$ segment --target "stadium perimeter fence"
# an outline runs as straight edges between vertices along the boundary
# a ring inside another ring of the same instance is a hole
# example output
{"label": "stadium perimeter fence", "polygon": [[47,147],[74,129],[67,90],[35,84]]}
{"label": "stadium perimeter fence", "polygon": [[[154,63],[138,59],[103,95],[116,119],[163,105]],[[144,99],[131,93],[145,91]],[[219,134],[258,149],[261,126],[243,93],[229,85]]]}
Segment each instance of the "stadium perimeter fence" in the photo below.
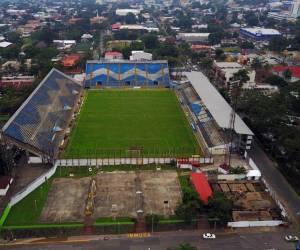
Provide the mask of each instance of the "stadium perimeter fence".
{"label": "stadium perimeter fence", "polygon": [[190,157],[194,155],[203,156],[202,152],[192,147],[176,147],[165,149],[156,148],[150,149],[145,149],[136,147],[138,148],[123,149],[125,148],[109,149],[81,149],[83,150],[72,149],[66,152],[61,152],[59,159],[84,159],[89,158],[87,159],[106,158],[116,158],[114,159],[121,158],[160,158],[162,157],[167,158]]}

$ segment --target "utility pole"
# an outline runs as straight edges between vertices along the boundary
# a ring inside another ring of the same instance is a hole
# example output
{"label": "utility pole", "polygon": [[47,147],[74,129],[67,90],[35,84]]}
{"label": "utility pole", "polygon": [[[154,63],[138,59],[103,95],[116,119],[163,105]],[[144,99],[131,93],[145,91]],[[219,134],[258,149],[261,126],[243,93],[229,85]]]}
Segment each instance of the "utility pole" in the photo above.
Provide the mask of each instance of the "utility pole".
{"label": "utility pole", "polygon": [[224,163],[228,165],[230,168],[231,162],[232,151],[232,147],[234,136],[234,132],[236,116],[236,111],[238,98],[240,91],[240,87],[241,83],[240,80],[235,81],[231,82],[230,91],[230,96],[232,104],[232,108],[230,116],[229,124],[228,128],[230,131],[228,146],[227,148],[227,152],[225,152],[225,158]]}

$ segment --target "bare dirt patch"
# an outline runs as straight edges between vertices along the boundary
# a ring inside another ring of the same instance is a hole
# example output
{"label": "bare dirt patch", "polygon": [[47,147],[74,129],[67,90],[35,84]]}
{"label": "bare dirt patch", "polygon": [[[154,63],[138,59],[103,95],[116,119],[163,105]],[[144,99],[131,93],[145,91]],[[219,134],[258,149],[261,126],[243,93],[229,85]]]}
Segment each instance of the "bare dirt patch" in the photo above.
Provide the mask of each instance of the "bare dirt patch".
{"label": "bare dirt patch", "polygon": [[70,222],[83,221],[84,217],[84,209],[89,186],[90,178],[86,177],[87,178],[79,178],[75,179],[69,178],[58,178],[53,180],[51,188],[49,192],[47,200],[42,212],[41,217],[41,221],[46,222]]}
{"label": "bare dirt patch", "polygon": [[68,222],[83,221],[85,206],[88,194],[89,186],[90,181],[94,178],[97,186],[92,217],[94,219],[106,217],[137,217],[138,213],[147,214],[157,214],[167,216],[174,214],[177,205],[181,200],[181,190],[176,171],[117,171],[113,172],[102,172],[93,177],[77,178],[59,178],[54,180],[50,189],[47,201],[42,212],[41,221],[54,222]]}

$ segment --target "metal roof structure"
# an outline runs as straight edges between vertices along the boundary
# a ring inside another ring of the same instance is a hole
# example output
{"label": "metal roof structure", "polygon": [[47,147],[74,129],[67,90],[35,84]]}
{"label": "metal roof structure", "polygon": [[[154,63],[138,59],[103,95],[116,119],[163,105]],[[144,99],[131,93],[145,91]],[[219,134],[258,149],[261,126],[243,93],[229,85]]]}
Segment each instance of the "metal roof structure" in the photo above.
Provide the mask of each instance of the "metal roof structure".
{"label": "metal roof structure", "polygon": [[64,133],[58,133],[67,128],[69,121],[73,114],[71,107],[73,107],[77,101],[82,88],[82,86],[70,77],[59,71],[53,68],[14,114],[7,122],[2,129],[3,135],[10,139],[20,147],[27,149],[34,153],[42,153],[48,155],[52,154],[55,155],[58,151],[59,146],[64,136]]}
{"label": "metal roof structure", "polygon": [[[201,72],[191,71],[193,72],[184,72],[189,81],[200,97],[217,123],[219,127],[226,129],[229,128],[232,111],[232,108],[222,96],[216,88],[212,85],[207,77]],[[254,135],[253,133],[239,116],[239,115],[235,114],[235,123],[234,130],[237,134]]]}

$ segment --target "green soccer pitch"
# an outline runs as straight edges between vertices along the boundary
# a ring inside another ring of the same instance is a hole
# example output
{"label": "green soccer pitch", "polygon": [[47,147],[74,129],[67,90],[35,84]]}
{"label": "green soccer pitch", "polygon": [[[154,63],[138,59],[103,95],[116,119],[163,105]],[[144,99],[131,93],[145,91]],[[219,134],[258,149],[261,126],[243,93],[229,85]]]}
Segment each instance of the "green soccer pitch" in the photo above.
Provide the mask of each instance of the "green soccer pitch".
{"label": "green soccer pitch", "polygon": [[68,158],[82,158],[87,157],[92,158],[142,156],[190,156],[194,154],[201,154],[199,146],[188,121],[182,110],[175,94],[172,90],[163,89],[153,90],[132,89],[130,90],[88,90],[85,94],[84,102],[74,127],[67,147],[62,156]]}

